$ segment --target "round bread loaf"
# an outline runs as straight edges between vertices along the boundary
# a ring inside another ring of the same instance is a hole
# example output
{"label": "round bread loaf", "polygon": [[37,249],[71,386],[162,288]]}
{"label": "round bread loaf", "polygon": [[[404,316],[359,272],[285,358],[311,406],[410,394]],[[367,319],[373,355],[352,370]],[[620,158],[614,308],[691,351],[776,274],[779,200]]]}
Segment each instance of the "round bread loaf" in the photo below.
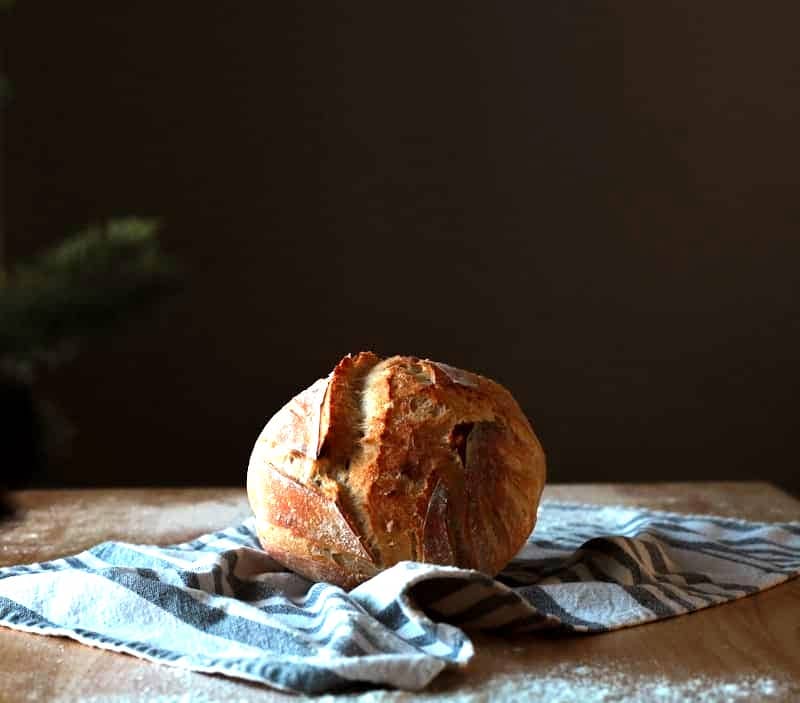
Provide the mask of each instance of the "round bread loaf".
{"label": "round bread loaf", "polygon": [[303,576],[351,588],[402,559],[472,568],[494,575],[514,557],[532,531],[545,478],[545,454],[525,416],[507,389],[484,377],[432,361],[399,355],[383,360],[368,351],[342,359],[331,374],[296,396],[270,420],[258,438],[250,459],[247,486],[261,545],[274,559]]}

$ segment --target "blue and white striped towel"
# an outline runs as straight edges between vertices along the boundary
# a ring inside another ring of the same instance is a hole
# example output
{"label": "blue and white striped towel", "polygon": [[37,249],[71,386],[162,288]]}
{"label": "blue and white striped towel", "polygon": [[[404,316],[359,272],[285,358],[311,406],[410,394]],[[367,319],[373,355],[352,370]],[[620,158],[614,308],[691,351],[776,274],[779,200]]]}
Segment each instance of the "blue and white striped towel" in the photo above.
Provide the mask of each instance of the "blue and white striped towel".
{"label": "blue and white striped towel", "polygon": [[487,629],[506,633],[551,628],[584,632],[605,631],[682,614],[750,595],[800,574],[800,523],[767,524],[705,516],[690,516],[632,508],[544,502],[534,534],[519,556],[496,580],[474,571],[402,562],[348,593],[326,583],[312,583],[284,570],[260,550],[250,521],[184,544],[167,547],[108,542],[72,557],[43,563],[0,569],[0,625],[30,632],[67,636],[86,644],[127,653],[165,664],[262,682],[281,689],[317,694],[368,684],[419,690],[445,667],[467,664],[474,651],[464,629]]}

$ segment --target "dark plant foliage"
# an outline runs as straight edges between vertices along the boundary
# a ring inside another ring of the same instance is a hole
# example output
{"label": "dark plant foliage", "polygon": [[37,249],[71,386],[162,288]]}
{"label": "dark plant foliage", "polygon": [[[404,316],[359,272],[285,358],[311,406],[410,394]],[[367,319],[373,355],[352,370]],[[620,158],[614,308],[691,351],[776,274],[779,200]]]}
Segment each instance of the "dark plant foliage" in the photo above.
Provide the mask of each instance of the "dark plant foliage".
{"label": "dark plant foliage", "polygon": [[0,358],[6,371],[22,379],[31,375],[37,363],[53,364],[70,356],[87,338],[117,325],[132,314],[151,305],[176,288],[176,275],[171,263],[161,250],[157,236],[158,224],[155,219],[125,218],[110,221],[104,226],[91,227],[30,261],[20,264],[0,285]]}

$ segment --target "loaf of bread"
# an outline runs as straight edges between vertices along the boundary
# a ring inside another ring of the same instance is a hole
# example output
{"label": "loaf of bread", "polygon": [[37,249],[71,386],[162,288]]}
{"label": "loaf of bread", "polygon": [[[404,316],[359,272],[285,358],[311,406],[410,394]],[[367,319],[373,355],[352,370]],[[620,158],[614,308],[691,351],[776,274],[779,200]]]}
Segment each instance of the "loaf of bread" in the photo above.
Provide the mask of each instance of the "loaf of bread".
{"label": "loaf of bread", "polygon": [[545,454],[524,414],[507,389],[487,378],[432,361],[401,355],[382,360],[370,351],[342,358],[331,374],[299,394],[272,417],[257,440],[249,463],[247,487],[261,545],[274,559],[305,577],[351,588],[402,559],[473,568],[494,576],[518,552],[533,528],[545,479]]}

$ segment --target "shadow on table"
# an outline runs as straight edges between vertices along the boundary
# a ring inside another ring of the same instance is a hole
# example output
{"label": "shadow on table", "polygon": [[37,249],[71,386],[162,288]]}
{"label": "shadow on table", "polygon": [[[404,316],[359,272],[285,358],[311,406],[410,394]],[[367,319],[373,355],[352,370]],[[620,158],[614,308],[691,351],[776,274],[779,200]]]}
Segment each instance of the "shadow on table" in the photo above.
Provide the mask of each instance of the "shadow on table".
{"label": "shadow on table", "polygon": [[1,524],[14,515],[15,509],[13,504],[7,492],[0,487],[0,524]]}

